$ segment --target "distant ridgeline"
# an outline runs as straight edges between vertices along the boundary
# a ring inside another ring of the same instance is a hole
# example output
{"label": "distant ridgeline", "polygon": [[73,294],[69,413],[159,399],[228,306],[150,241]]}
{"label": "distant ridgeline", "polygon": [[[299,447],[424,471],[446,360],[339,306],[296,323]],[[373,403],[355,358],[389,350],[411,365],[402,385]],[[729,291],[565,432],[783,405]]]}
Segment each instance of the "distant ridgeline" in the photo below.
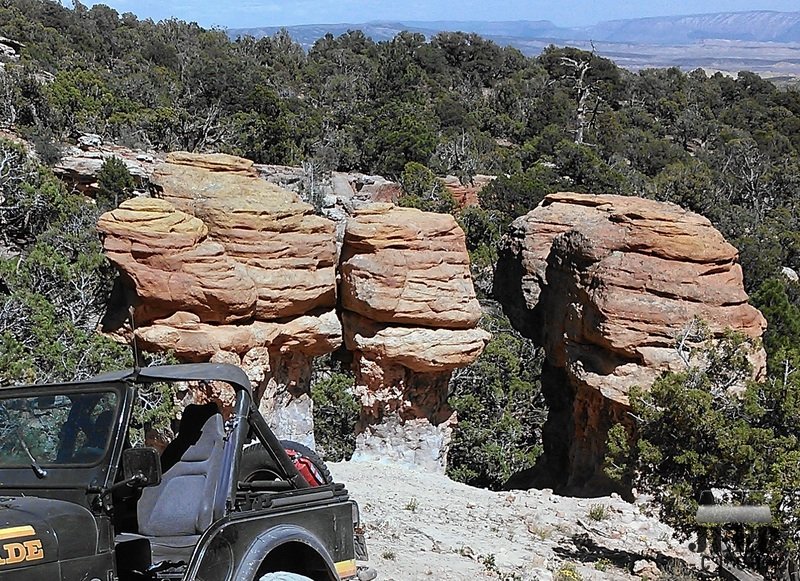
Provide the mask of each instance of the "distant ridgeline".
{"label": "distant ridgeline", "polygon": [[[745,70],[800,77],[800,46],[778,46],[774,44],[800,45],[800,12],[749,11],[615,20],[602,22],[588,27],[561,27],[547,20],[495,22],[473,21],[419,21],[300,25],[285,27],[290,37],[307,49],[327,34],[338,36],[357,29],[377,42],[390,40],[403,31],[421,34],[430,39],[440,32],[459,31],[478,34],[503,46],[513,46],[529,56],[537,55],[550,44],[570,44],[615,60],[620,65],[632,69],[677,66],[685,70],[697,68],[735,72]],[[257,27],[227,30],[232,40],[245,34],[258,38],[274,35],[284,27]]]}
{"label": "distant ridgeline", "polygon": [[351,30],[361,30],[376,41],[389,40],[403,30],[422,33],[431,36],[444,31],[457,31],[472,32],[504,44],[511,44],[515,41],[541,40],[546,41],[590,41],[650,44],[686,44],[704,40],[722,40],[789,43],[800,42],[800,12],[749,11],[643,18],[606,21],[588,27],[561,27],[547,20],[494,22],[480,21],[435,21],[371,22],[344,24],[320,24],[283,27],[279,26],[229,29],[228,34],[233,38],[242,35],[251,35],[257,38],[274,34],[284,27],[298,41],[309,44],[328,33],[339,35]]}

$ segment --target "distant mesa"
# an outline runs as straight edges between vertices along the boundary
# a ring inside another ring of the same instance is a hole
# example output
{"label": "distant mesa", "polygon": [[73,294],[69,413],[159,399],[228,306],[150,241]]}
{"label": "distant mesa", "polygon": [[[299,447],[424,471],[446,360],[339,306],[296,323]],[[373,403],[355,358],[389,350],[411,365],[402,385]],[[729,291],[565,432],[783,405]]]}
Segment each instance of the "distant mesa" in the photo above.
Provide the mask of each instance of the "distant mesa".
{"label": "distant mesa", "polygon": [[339,35],[351,30],[361,30],[376,41],[392,39],[400,31],[419,32],[430,36],[445,31],[458,31],[475,33],[503,44],[534,40],[553,41],[589,41],[600,42],[681,45],[706,40],[800,43],[800,12],[746,11],[612,20],[585,27],[561,27],[547,20],[529,21],[420,21],[320,24],[229,29],[228,34],[233,38],[243,35],[251,35],[257,38],[271,35],[285,28],[295,40],[308,45],[328,33]]}
{"label": "distant mesa", "polygon": [[429,37],[444,31],[459,31],[475,33],[504,46],[513,46],[529,56],[537,55],[550,44],[575,46],[614,60],[621,66],[634,70],[645,68],[677,66],[685,70],[700,68],[735,73],[746,69],[757,73],[800,77],[800,12],[748,11],[616,20],[608,21],[585,27],[563,27],[546,20],[495,22],[473,21],[432,21],[377,22],[228,29],[229,36],[251,35],[257,38],[272,35],[285,28],[293,39],[307,49],[328,33],[338,36],[352,30],[359,30],[377,42],[390,40],[402,31],[419,33]]}

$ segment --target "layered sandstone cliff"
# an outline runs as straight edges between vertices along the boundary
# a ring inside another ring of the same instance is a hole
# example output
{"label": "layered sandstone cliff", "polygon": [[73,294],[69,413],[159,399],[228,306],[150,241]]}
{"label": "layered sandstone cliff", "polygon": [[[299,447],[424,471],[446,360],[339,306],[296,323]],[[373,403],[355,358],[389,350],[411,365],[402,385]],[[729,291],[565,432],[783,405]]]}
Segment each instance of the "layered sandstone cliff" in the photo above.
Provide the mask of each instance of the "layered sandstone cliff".
{"label": "layered sandstone cliff", "polygon": [[472,285],[464,234],[452,216],[396,207],[390,204],[375,204],[358,211],[347,222],[341,259],[341,298],[345,343],[354,356],[357,393],[362,401],[361,434],[358,440],[358,456],[362,458],[391,457],[440,470],[445,467],[447,447],[455,416],[447,404],[450,372],[478,358],[489,339],[489,333],[475,327],[482,313]]}
{"label": "layered sandstone cliff", "polygon": [[346,221],[343,246],[338,248],[335,222],[320,216],[294,193],[264,180],[250,161],[226,155],[197,155],[178,152],[154,169],[150,178],[155,197],[134,198],[102,216],[98,224],[109,259],[119,268],[126,301],[134,306],[139,346],[152,351],[170,351],[183,361],[223,361],[242,365],[251,377],[261,408],[281,437],[313,443],[309,389],[312,359],[345,345],[352,353],[357,391],[362,404],[360,456],[398,457],[442,471],[454,417],[446,402],[450,372],[477,359],[488,340],[488,333],[475,328],[481,313],[471,282],[463,233],[452,217],[382,204],[366,204]]}
{"label": "layered sandstone cliff", "polygon": [[[729,328],[756,340],[766,327],[763,316],[747,302],[736,251],[705,218],[672,205],[633,197],[560,193],[547,196],[538,208],[515,221],[504,243],[496,271],[495,290],[515,326],[545,348],[547,359],[542,381],[551,409],[545,432],[546,470],[554,478],[553,485],[577,491],[589,491],[604,484],[600,471],[606,432],[614,422],[629,422],[627,397],[632,386],[649,387],[663,371],[685,369],[684,355],[676,347],[693,320],[702,320],[713,337],[721,337]],[[752,356],[756,375],[763,371],[763,352],[756,350]]]}
{"label": "layered sandstone cliff", "polygon": [[154,170],[151,180],[157,190],[157,198],[134,198],[102,216],[97,226],[104,235],[104,247],[110,260],[118,267],[133,297],[137,322],[136,337],[145,349],[171,352],[184,361],[225,361],[242,365],[251,377],[262,409],[282,436],[313,443],[308,385],[313,357],[338,349],[342,342],[341,326],[336,313],[336,252],[334,223],[318,216],[294,194],[261,180],[250,161],[230,156],[175,153]]}

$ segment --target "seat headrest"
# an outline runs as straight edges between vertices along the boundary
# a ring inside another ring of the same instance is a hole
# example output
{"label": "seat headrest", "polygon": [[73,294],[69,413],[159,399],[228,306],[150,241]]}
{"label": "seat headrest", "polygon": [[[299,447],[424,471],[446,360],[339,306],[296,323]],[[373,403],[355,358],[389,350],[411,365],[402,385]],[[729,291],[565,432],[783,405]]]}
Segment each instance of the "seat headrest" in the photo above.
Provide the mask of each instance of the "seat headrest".
{"label": "seat headrest", "polygon": [[201,430],[207,420],[219,411],[216,403],[211,402],[204,404],[188,404],[182,412],[179,430],[177,438],[188,440],[193,443],[197,441]]}
{"label": "seat headrest", "polygon": [[221,414],[217,413],[206,420],[202,427],[201,433],[199,439],[194,445],[190,446],[180,459],[181,462],[201,462],[210,458],[216,446],[222,444],[224,437],[224,428]]}

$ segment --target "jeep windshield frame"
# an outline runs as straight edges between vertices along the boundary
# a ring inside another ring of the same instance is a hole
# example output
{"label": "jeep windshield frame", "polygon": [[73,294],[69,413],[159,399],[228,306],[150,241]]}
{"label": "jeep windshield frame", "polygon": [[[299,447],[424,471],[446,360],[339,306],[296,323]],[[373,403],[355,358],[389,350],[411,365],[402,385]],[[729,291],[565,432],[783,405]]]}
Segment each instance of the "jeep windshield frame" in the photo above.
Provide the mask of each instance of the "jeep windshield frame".
{"label": "jeep windshield frame", "polygon": [[[7,404],[6,412],[29,413],[35,417],[39,410],[45,415],[49,399],[68,409],[60,410],[64,416],[54,421],[59,427],[48,428],[50,437],[59,439],[58,445],[36,443],[34,439],[25,441],[36,463],[48,473],[44,477],[32,468],[32,463],[24,450],[17,450],[15,457],[0,462],[0,493],[27,494],[36,491],[37,495],[63,499],[68,490],[75,491],[75,498],[84,497],[88,487],[106,487],[113,481],[114,471],[110,467],[118,465],[125,439],[121,429],[128,424],[134,389],[123,382],[93,382],[81,382],[0,388],[0,404]],[[28,434],[22,438],[35,436],[36,426],[27,426]],[[30,413],[9,408],[23,408],[27,405],[31,407]],[[18,438],[15,425],[13,433],[3,437]],[[90,432],[93,427],[98,427],[98,434]],[[95,426],[96,421],[102,421],[103,426]]]}
{"label": "jeep windshield frame", "polygon": [[63,389],[26,395],[9,395],[0,392],[0,468],[17,468],[34,464],[42,467],[53,466],[94,466],[102,461],[109,449],[113,427],[120,412],[118,395],[114,390],[103,391],[76,389]]}
{"label": "jeep windshield frame", "polygon": [[234,389],[236,396],[224,458],[225,469],[218,497],[214,502],[216,514],[222,514],[235,503],[238,486],[239,451],[250,436],[254,436],[274,459],[281,476],[297,489],[310,487],[298,471],[263,417],[254,401],[249,379],[242,369],[234,365],[211,363],[199,363],[149,367],[105,373],[89,379],[69,383],[0,388],[0,397],[26,397],[43,395],[61,391],[98,392],[113,391],[118,394],[118,412],[112,433],[111,442],[102,460],[97,465],[47,465],[47,478],[40,479],[29,463],[25,466],[11,467],[0,466],[0,493],[19,494],[34,494],[61,499],[65,495],[58,490],[73,489],[85,498],[87,489],[97,490],[109,487],[114,481],[130,423],[138,385],[159,382],[197,381],[202,382],[221,381],[227,383]]}

